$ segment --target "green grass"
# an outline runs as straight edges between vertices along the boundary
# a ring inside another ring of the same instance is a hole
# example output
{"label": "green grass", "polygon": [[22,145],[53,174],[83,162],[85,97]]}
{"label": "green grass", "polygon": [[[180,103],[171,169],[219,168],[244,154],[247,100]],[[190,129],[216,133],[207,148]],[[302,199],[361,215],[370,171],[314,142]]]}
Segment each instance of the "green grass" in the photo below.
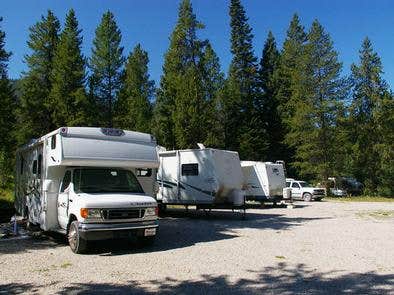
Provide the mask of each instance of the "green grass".
{"label": "green grass", "polygon": [[338,202],[394,202],[394,197],[390,197],[370,196],[350,196],[348,197],[328,197],[324,198],[324,200]]}
{"label": "green grass", "polygon": [[9,209],[14,207],[13,202],[14,204],[14,194],[13,190],[9,189],[0,189],[0,209]]}
{"label": "green grass", "polygon": [[376,211],[367,211],[359,212],[355,215],[357,215],[360,217],[371,217],[377,219],[381,219],[394,218],[394,212],[393,210],[389,211],[385,210],[380,210]]}

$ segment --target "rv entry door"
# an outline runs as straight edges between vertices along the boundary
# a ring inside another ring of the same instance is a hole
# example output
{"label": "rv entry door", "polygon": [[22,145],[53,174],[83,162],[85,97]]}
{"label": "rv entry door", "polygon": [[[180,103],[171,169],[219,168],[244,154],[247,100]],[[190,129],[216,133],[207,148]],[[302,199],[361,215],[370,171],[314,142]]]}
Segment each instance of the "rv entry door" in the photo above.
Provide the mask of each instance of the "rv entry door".
{"label": "rv entry door", "polygon": [[68,221],[68,217],[69,197],[69,193],[71,185],[71,170],[66,170],[64,177],[61,184],[60,190],[58,196],[57,209],[58,207],[58,221],[61,228],[66,229]]}

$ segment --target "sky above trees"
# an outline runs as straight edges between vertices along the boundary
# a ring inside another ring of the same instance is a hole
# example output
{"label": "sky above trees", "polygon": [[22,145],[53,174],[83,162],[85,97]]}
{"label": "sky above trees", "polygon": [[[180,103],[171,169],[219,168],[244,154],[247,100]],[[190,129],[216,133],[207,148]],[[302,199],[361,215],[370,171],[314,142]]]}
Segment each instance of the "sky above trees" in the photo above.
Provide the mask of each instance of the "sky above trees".
{"label": "sky above trees", "polygon": [[[179,1],[169,0],[151,1],[91,1],[56,1],[45,0],[41,1],[2,1],[1,12],[4,19],[2,27],[7,34],[6,49],[14,54],[10,57],[9,74],[11,78],[19,78],[21,72],[27,69],[23,61],[24,55],[29,54],[26,44],[28,37],[28,28],[37,21],[42,14],[46,14],[47,9],[53,10],[63,24],[68,9],[74,8],[82,30],[84,55],[90,57],[93,38],[102,15],[108,9],[112,11],[122,33],[122,44],[126,52],[130,52],[139,42],[149,54],[149,70],[152,78],[159,83],[165,53],[169,45],[169,37],[176,23]],[[356,62],[360,45],[366,35],[370,38],[384,65],[384,77],[390,85],[394,85],[394,48],[393,35],[390,31],[394,24],[392,13],[394,9],[394,1],[382,0],[374,2],[365,0],[345,1],[292,1],[286,0],[268,1],[244,0],[243,4],[255,37],[253,41],[255,55],[260,56],[269,30],[272,30],[279,48],[283,43],[292,14],[297,12],[303,25],[309,28],[316,17],[333,39],[335,49],[339,52],[339,60],[344,63],[343,71],[349,74],[351,63]],[[196,16],[207,26],[199,33],[201,38],[209,38],[214,49],[220,60],[222,70],[227,71],[231,58],[229,37],[230,33],[228,10],[228,1],[222,0],[209,1],[203,0],[194,0],[193,5]]]}

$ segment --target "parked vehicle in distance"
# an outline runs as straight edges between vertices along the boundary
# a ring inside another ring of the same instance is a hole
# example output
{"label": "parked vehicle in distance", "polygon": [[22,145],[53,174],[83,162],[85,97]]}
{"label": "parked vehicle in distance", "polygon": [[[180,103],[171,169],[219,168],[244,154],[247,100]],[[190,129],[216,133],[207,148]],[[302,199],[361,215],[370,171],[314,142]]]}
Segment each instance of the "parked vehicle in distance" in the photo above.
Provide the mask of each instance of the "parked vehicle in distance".
{"label": "parked vehicle in distance", "polygon": [[333,196],[342,197],[349,195],[360,195],[362,192],[363,188],[363,184],[355,179],[351,177],[329,177],[328,180],[328,186],[330,190],[330,192]]}
{"label": "parked vehicle in distance", "polygon": [[286,187],[286,181],[284,165],[283,161],[275,163],[269,162],[241,161],[241,165],[244,178],[244,182],[246,189],[246,199],[251,200],[258,201],[262,203],[267,202],[271,202],[275,204],[281,202],[291,202],[291,190]]}
{"label": "parked vehicle in distance", "polygon": [[292,198],[295,200],[303,200],[308,202],[314,200],[319,201],[325,197],[326,196],[326,192],[325,188],[314,187],[312,186],[308,183],[304,181],[295,180],[287,177],[286,182],[286,186],[290,188],[291,188],[292,194]]}
{"label": "parked vehicle in distance", "polygon": [[245,216],[245,193],[243,189],[243,177],[239,157],[237,152],[216,149],[206,148],[201,144],[199,144],[200,149],[194,149],[163,151],[159,152],[160,168],[159,166],[157,177],[159,188],[156,198],[160,208],[164,210],[167,205],[185,205],[183,206],[195,205],[197,209],[242,209]]}
{"label": "parked vehicle in distance", "polygon": [[42,230],[59,232],[68,236],[68,241],[72,251],[76,253],[86,252],[89,241],[122,237],[136,236],[145,243],[153,242],[158,225],[157,204],[152,196],[155,183],[156,170],[159,165],[154,137],[148,134],[116,129],[81,127],[62,127],[24,146],[17,151],[16,164],[15,206],[18,213],[26,218],[29,224],[39,225]]}

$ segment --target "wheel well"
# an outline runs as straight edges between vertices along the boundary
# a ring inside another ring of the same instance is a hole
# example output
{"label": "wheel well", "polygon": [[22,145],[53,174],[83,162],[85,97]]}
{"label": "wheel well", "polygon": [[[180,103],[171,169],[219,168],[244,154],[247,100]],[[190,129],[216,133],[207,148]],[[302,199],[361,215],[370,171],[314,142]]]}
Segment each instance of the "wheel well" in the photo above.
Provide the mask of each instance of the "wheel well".
{"label": "wheel well", "polygon": [[69,218],[69,220],[67,226],[67,234],[69,230],[69,228],[72,222],[77,220],[77,217],[75,215],[71,214]]}

